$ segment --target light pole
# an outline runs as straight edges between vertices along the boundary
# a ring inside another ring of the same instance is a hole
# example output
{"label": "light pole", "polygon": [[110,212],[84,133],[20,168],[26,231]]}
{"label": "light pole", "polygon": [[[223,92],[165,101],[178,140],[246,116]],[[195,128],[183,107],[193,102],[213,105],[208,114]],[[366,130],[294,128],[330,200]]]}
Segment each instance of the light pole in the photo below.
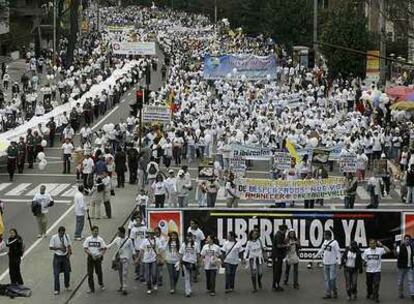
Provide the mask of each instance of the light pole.
{"label": "light pole", "polygon": [[314,51],[315,61],[317,61],[318,55],[318,13],[318,0],[314,0],[313,15],[313,47]]}
{"label": "light pole", "polygon": [[57,37],[56,36],[56,9],[57,11],[56,4],[57,0],[53,0],[53,54],[52,58],[53,62],[53,66],[56,65],[56,51],[57,53],[56,41]]}
{"label": "light pole", "polygon": [[218,13],[217,8],[217,0],[214,0],[214,14],[215,24],[217,24]]}

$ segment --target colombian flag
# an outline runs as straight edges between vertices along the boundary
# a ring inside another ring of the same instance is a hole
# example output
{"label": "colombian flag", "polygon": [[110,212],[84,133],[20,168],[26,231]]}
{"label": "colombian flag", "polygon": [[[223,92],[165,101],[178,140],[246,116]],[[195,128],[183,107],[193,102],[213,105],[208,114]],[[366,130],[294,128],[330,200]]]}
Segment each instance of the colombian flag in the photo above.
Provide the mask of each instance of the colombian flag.
{"label": "colombian flag", "polygon": [[286,148],[292,157],[294,157],[296,161],[296,164],[298,164],[302,161],[297,153],[295,146],[290,140],[286,140]]}

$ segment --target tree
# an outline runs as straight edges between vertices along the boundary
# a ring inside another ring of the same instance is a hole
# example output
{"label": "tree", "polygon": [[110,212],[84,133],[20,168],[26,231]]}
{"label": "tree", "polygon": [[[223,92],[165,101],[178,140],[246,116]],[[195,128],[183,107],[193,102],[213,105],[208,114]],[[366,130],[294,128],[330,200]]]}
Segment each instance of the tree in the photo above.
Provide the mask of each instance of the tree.
{"label": "tree", "polygon": [[365,52],[367,49],[369,41],[369,35],[367,27],[367,20],[362,11],[355,5],[354,1],[346,0],[339,3],[334,8],[326,11],[321,33],[320,40],[322,43],[321,50],[327,61],[330,77],[335,77],[340,73],[344,76],[351,74],[362,77],[365,77],[365,69],[366,57],[362,55],[353,53],[348,51],[325,45],[323,43],[356,49]]}

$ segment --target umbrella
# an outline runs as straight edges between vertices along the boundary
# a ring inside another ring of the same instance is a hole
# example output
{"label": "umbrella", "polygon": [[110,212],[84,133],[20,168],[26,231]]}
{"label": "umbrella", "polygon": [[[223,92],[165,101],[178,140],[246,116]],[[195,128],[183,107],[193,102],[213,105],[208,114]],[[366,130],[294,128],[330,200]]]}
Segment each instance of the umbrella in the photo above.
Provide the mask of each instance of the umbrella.
{"label": "umbrella", "polygon": [[411,95],[409,94],[414,94],[414,89],[410,88],[406,86],[397,86],[395,87],[387,88],[386,90],[386,94],[387,94],[392,98],[396,100],[404,100],[406,96]]}

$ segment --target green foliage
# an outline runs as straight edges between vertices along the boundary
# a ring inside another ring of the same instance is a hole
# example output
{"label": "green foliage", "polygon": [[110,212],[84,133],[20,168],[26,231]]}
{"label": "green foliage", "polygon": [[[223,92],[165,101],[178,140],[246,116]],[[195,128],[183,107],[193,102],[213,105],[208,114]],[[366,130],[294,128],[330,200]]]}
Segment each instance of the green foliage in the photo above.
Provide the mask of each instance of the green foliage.
{"label": "green foliage", "polygon": [[[325,21],[321,29],[320,42],[359,50],[366,51],[369,45],[369,35],[367,27],[367,21],[364,15],[360,10],[356,8],[354,2],[346,0],[341,2],[333,9],[326,12]],[[330,76],[335,77],[340,73],[344,76],[351,74],[364,77],[365,71],[366,57],[361,55],[354,54],[350,52],[322,45],[321,50],[323,54],[327,59]]]}

